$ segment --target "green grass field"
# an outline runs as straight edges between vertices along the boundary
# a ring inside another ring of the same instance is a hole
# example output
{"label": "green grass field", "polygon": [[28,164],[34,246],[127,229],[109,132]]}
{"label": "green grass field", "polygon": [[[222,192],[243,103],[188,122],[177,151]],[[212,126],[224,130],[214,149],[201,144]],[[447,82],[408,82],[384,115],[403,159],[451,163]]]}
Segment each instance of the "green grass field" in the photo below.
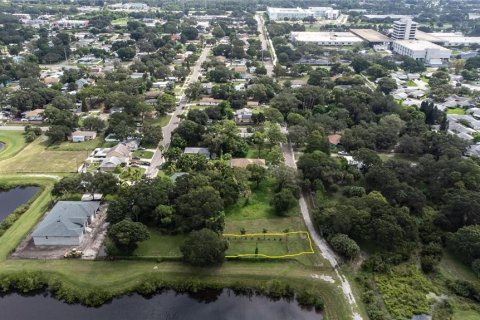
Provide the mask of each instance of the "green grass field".
{"label": "green grass field", "polygon": [[[273,185],[271,180],[268,180],[261,183],[257,189],[252,183],[252,193],[248,200],[243,198],[236,203],[225,210],[227,221],[246,220],[270,218],[274,220],[279,219],[286,219],[277,215],[276,215],[271,204],[273,197]],[[295,206],[286,216],[291,217],[299,216],[300,211],[298,206]]]}
{"label": "green grass field", "polygon": [[465,110],[462,108],[448,108],[447,110],[447,114],[454,114],[463,115],[465,114]]}
{"label": "green grass field", "polygon": [[0,151],[0,160],[8,159],[8,158],[12,157],[22,150],[26,145],[23,131],[0,131],[0,141],[5,145]]}
{"label": "green grass field", "polygon": [[408,87],[417,87],[416,83],[412,80],[408,80],[406,83]]}
{"label": "green grass field", "polygon": [[229,247],[226,253],[226,256],[243,256],[254,257],[258,255],[258,257],[279,258],[298,256],[305,254],[315,254],[309,237],[307,233],[289,233],[285,234],[281,233],[258,233],[256,234],[248,234],[244,235],[230,234],[226,234],[225,237],[229,243]]}
{"label": "green grass field", "polygon": [[42,136],[28,145],[20,152],[13,157],[0,162],[0,172],[7,173],[70,173],[77,172],[78,168],[88,156],[89,151],[54,151],[48,150]]}
{"label": "green grass field", "polygon": [[145,124],[149,125],[162,127],[168,124],[170,120],[171,116],[172,115],[166,115],[153,119],[147,119],[145,120]]}
{"label": "green grass field", "polygon": [[154,154],[154,152],[145,150],[136,150],[138,151],[134,151],[132,155],[133,157],[137,157],[145,159],[152,159]]}
{"label": "green grass field", "polygon": [[67,141],[54,145],[46,147],[48,151],[92,151],[96,148],[101,147],[103,143],[103,139],[101,137],[97,137],[97,138],[89,141],[81,142],[78,143]]}

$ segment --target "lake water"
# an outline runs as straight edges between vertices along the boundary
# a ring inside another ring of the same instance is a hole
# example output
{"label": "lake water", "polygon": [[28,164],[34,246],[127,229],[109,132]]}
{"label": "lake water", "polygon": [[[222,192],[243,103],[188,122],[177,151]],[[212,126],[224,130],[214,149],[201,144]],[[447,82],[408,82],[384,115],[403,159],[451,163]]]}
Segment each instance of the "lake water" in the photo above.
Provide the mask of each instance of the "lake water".
{"label": "lake water", "polygon": [[271,320],[314,320],[322,319],[322,314],[311,310],[302,309],[294,300],[290,302],[284,299],[274,301],[264,296],[255,296],[249,297],[235,294],[229,289],[217,291],[208,291],[192,294],[177,294],[171,290],[163,292],[148,298],[135,294],[118,298],[98,308],[90,308],[79,305],[69,305],[55,299],[48,294],[29,296],[22,296],[18,294],[11,294],[0,298],[0,319],[27,320],[33,319],[42,320],[81,320],[90,319],[113,320],[198,320],[248,320],[252,319]]}
{"label": "lake water", "polygon": [[4,147],[4,143],[0,142],[0,152]]}
{"label": "lake water", "polygon": [[17,208],[22,205],[29,201],[38,191],[40,187],[29,186],[31,187],[18,187],[10,189],[7,191],[0,191],[0,221],[4,220],[3,219]]}

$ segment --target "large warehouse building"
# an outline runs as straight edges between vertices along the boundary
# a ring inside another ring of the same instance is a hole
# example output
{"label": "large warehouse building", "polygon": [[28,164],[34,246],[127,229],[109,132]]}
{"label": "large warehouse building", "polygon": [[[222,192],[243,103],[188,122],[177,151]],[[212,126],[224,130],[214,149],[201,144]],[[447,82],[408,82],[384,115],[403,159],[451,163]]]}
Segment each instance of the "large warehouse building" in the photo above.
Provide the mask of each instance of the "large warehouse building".
{"label": "large warehouse building", "polygon": [[456,47],[469,46],[475,44],[480,44],[480,37],[467,37],[460,33],[426,33],[421,31],[417,31],[417,36],[415,37],[419,40],[423,40],[428,41],[439,44],[449,47]]}
{"label": "large warehouse building", "polygon": [[394,41],[392,47],[394,52],[398,54],[410,57],[416,60],[422,61],[428,64],[435,65],[441,65],[449,61],[451,54],[451,50],[447,49],[443,47],[428,41],[420,40],[398,40]]}
{"label": "large warehouse building", "polygon": [[295,43],[315,43],[319,45],[328,46],[348,46],[363,42],[363,40],[359,37],[350,32],[291,32],[290,36],[290,40]]}

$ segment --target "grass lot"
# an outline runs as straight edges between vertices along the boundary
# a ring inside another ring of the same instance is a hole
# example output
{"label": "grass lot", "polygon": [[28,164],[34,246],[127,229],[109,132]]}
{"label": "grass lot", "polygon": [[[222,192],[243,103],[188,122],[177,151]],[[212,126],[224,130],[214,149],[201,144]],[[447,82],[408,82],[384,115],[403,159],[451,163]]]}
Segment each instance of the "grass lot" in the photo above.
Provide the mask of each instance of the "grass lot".
{"label": "grass lot", "polygon": [[47,147],[47,150],[52,151],[92,151],[96,148],[101,147],[103,143],[103,139],[99,137],[96,137],[98,138],[89,141],[81,142],[74,142],[66,141],[59,144],[54,145],[50,146]]}
{"label": "grass lot", "polygon": [[249,147],[246,158],[253,159],[258,159],[256,158],[264,159],[266,158],[269,152],[269,150],[268,146],[264,146],[261,150],[259,154],[257,145],[249,145]]}
{"label": "grass lot", "polygon": [[0,162],[0,172],[9,173],[62,173],[77,172],[77,169],[86,158],[88,155],[88,151],[54,151],[48,150],[42,136],[39,138],[27,146],[20,152],[13,157]]}
{"label": "grass lot", "polygon": [[416,83],[412,80],[408,80],[406,83],[408,87],[417,87]]}
{"label": "grass lot", "polygon": [[447,114],[454,114],[463,115],[465,114],[465,110],[462,108],[448,108],[447,110]]}
{"label": "grass lot", "polygon": [[158,117],[160,118],[152,119],[147,119],[145,120],[145,124],[151,125],[154,126],[158,126],[162,127],[168,124],[170,120],[171,116],[172,115],[165,115],[163,116]]}
{"label": "grass lot", "polygon": [[129,21],[129,18],[125,18],[127,17],[123,18],[120,18],[116,19],[111,22],[113,26],[114,25],[126,26],[128,21]]}
{"label": "grass lot", "polygon": [[314,254],[314,250],[311,246],[311,241],[307,234],[303,233],[301,234],[265,233],[256,233],[258,234],[244,235],[226,235],[226,238],[229,242],[229,247],[226,253],[227,256],[251,256],[257,254],[260,256],[273,257],[284,257],[292,255]]}
{"label": "grass lot", "polygon": [[3,160],[12,157],[22,150],[26,145],[23,131],[0,131],[0,141],[5,145],[0,151],[0,160]]}
{"label": "grass lot", "polygon": [[150,235],[150,239],[147,240],[140,243],[134,254],[138,256],[151,256],[174,257],[181,257],[180,246],[183,241],[185,237],[184,235],[164,235],[156,229],[152,228],[149,228]]}
{"label": "grass lot", "polygon": [[[226,209],[226,215],[227,221],[249,220],[256,219],[264,219],[266,218],[276,220],[288,219],[288,217],[292,217],[299,216],[300,213],[298,205],[288,212],[287,218],[276,215],[270,203],[273,198],[274,191],[272,190],[273,184],[271,180],[267,180],[262,182],[257,189],[252,183],[252,193],[248,201],[245,199],[241,199],[235,204]],[[238,230],[233,232],[229,231],[225,233],[238,233]],[[246,233],[251,233],[249,229]],[[274,230],[277,231],[284,231],[282,230]],[[268,231],[274,231],[273,229]]]}
{"label": "grass lot", "polygon": [[120,178],[124,180],[135,181],[139,181],[142,177],[146,170],[144,168],[138,167],[125,167],[120,174]]}
{"label": "grass lot", "polygon": [[138,151],[134,151],[132,155],[133,157],[137,157],[147,159],[152,159],[154,154],[154,152],[145,150],[136,150]]}

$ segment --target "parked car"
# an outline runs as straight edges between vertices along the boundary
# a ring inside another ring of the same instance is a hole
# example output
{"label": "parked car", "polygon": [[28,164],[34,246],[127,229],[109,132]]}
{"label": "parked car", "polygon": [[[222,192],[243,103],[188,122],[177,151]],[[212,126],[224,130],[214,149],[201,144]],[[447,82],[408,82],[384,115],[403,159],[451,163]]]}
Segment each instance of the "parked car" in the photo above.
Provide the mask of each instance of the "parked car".
{"label": "parked car", "polygon": [[142,158],[138,157],[132,157],[133,160],[139,160]]}

